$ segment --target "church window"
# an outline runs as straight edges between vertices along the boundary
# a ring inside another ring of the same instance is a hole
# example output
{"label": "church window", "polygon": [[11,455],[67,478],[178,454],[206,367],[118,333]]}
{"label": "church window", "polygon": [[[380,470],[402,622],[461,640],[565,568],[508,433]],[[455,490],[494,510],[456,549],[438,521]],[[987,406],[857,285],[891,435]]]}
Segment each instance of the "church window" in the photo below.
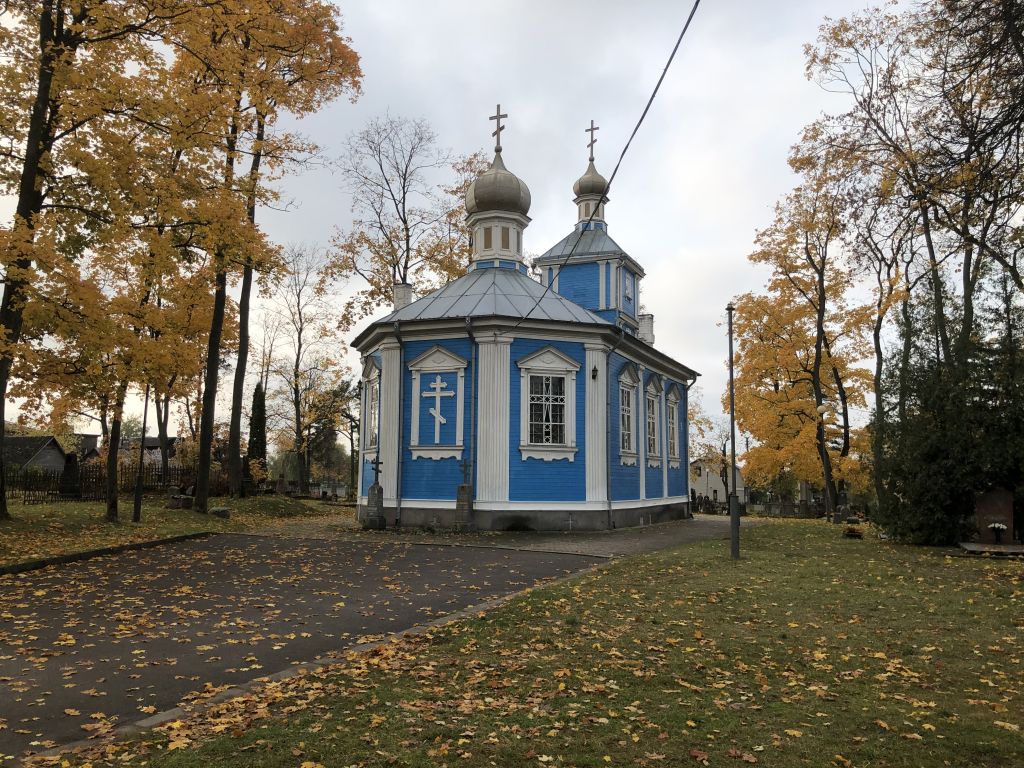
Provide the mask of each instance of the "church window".
{"label": "church window", "polygon": [[661,465],[663,433],[662,416],[664,405],[664,390],[661,376],[651,373],[645,392],[645,407],[647,467],[657,467]]}
{"label": "church window", "polygon": [[529,440],[530,444],[553,445],[565,445],[565,407],[566,403],[565,388],[565,376],[550,376],[532,375],[528,378],[530,383],[529,406]]}
{"label": "church window", "polygon": [[670,458],[678,458],[677,431],[677,406],[674,404],[670,404],[667,410],[667,428],[668,454]]}
{"label": "church window", "polygon": [[640,381],[640,376],[637,366],[633,363],[627,363],[622,369],[619,378],[619,448],[621,464],[633,466],[637,464],[638,439],[637,430],[637,410],[639,406],[637,398]]}
{"label": "church window", "polygon": [[680,464],[681,449],[680,438],[680,415],[679,411],[680,397],[678,385],[671,385],[666,394],[666,412],[667,454],[670,468],[678,468]]}
{"label": "church window", "polygon": [[522,238],[522,232],[517,229],[516,232],[516,254],[521,254],[522,242],[521,244]]}
{"label": "church window", "polygon": [[501,248],[506,251],[510,250],[510,228],[506,226],[501,228]]}
{"label": "church window", "polygon": [[547,461],[563,459],[573,461],[577,452],[576,437],[576,375],[581,365],[567,354],[550,345],[532,354],[520,359],[516,363],[520,370],[520,452],[523,459],[533,458]]}
{"label": "church window", "polygon": [[585,204],[584,216],[589,217],[591,213],[591,205],[589,202]]}
{"label": "church window", "polygon": [[491,227],[485,227],[483,231],[484,236],[483,239],[483,246],[484,250],[489,250],[493,248],[492,236],[492,232]]}
{"label": "church window", "polygon": [[624,453],[635,453],[633,442],[633,397],[634,389],[623,385],[620,389],[620,450]]}
{"label": "church window", "polygon": [[648,455],[653,457],[659,456],[657,406],[657,398],[652,395],[648,395],[646,399],[647,411],[647,447]]}
{"label": "church window", "polygon": [[368,384],[366,395],[366,413],[365,444],[366,448],[371,449],[376,448],[378,443],[379,407],[379,379],[373,379]]}

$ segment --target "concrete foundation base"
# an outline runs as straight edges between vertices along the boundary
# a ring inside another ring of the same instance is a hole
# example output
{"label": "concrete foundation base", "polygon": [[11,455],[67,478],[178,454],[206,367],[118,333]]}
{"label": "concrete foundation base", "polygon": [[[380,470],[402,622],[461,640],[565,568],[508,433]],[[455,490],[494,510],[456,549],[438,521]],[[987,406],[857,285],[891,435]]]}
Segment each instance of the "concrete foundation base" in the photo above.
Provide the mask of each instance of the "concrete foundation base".
{"label": "concrete foundation base", "polygon": [[[411,500],[401,510],[401,527],[427,527],[435,529],[509,531],[593,531],[642,526],[691,517],[688,501],[676,501],[659,505],[597,510],[547,510],[515,511],[474,508],[471,521],[466,521],[463,511],[457,510],[454,500],[450,508],[431,508],[415,507],[415,501]],[[393,507],[383,507],[382,514],[386,527],[398,525],[397,509]],[[365,526],[372,515],[369,505],[359,504],[358,519]]]}

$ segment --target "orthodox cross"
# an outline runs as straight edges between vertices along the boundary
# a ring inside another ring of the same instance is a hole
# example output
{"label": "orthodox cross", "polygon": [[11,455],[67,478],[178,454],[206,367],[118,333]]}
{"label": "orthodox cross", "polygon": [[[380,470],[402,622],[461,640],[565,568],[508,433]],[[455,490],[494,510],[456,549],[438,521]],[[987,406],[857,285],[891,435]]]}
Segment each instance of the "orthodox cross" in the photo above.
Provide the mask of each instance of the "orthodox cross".
{"label": "orthodox cross", "polygon": [[430,391],[422,391],[421,396],[425,398],[434,398],[434,405],[428,411],[434,418],[434,444],[440,444],[440,431],[441,425],[447,423],[446,419],[441,415],[441,406],[442,398],[449,397],[454,397],[455,393],[451,391],[442,391],[448,386],[443,381],[439,373],[429,387]]}
{"label": "orthodox cross", "polygon": [[374,476],[374,485],[379,485],[379,479],[380,467],[383,463],[379,458],[379,454],[374,456],[370,463],[373,468]]}
{"label": "orthodox cross", "polygon": [[590,134],[590,140],[588,144],[589,152],[589,159],[592,163],[595,160],[593,148],[596,142],[595,132],[599,130],[599,127],[595,126],[594,121],[591,119],[589,128],[584,131]]}
{"label": "orthodox cross", "polygon": [[492,136],[496,137],[496,141],[495,152],[501,152],[500,133],[504,128],[501,124],[501,120],[506,118],[509,116],[501,112],[500,103],[496,107],[496,114],[488,119],[496,121],[496,130],[492,132]]}
{"label": "orthodox cross", "polygon": [[463,473],[463,485],[470,485],[470,473],[472,465],[467,456],[467,458],[462,461],[460,465]]}

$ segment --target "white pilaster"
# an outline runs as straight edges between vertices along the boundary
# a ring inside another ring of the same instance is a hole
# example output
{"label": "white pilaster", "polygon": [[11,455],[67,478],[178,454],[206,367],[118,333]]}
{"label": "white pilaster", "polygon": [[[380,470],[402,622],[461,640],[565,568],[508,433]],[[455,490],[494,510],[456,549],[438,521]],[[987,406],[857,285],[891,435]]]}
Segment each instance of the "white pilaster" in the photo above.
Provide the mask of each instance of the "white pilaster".
{"label": "white pilaster", "polygon": [[[607,447],[607,421],[608,417],[607,400],[608,385],[606,364],[607,360],[607,348],[600,344],[586,344],[586,361],[584,373],[586,384],[585,421],[586,483],[586,501],[605,501],[607,497],[607,472],[608,468]],[[592,378],[592,372],[597,369],[597,378]]]}
{"label": "white pilaster", "polygon": [[399,431],[400,417],[401,350],[399,342],[391,341],[381,344],[381,382],[380,405],[379,458],[382,463],[381,470],[381,483],[386,507],[397,504],[398,488]]}
{"label": "white pilaster", "polygon": [[507,501],[509,497],[509,465],[510,381],[510,348],[512,339],[495,335],[478,337],[478,421],[476,426],[478,439],[476,472],[477,478],[476,498],[481,501]]}
{"label": "white pilaster", "polygon": [[599,271],[599,290],[598,305],[599,309],[606,309],[607,307],[605,299],[606,293],[606,266],[607,262],[603,261],[598,261],[597,263]]}

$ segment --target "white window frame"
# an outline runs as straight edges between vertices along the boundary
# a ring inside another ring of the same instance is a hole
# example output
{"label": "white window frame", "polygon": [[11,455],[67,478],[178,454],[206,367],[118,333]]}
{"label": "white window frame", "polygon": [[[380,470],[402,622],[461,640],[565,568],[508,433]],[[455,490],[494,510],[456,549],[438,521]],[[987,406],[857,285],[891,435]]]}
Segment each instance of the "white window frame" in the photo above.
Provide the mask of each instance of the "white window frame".
{"label": "white window frame", "polygon": [[[621,465],[636,466],[638,459],[638,440],[639,432],[638,428],[639,402],[638,393],[640,380],[635,365],[627,363],[619,377],[620,399],[619,424],[620,432],[619,452]],[[623,390],[629,390],[630,394],[631,418],[631,428],[630,441],[633,449],[627,451],[622,448],[622,404],[621,399]]]}
{"label": "white window frame", "polygon": [[[468,363],[465,359],[439,346],[435,346],[408,364],[411,374],[412,381],[410,445],[413,460],[424,458],[434,460],[449,458],[462,458],[464,449],[465,371]],[[452,444],[438,444],[420,441],[420,411],[423,398],[423,388],[420,379],[425,375],[429,379],[431,374],[446,374],[457,373],[457,384],[455,393],[456,405],[456,442]]]}
{"label": "white window frame", "polygon": [[[645,390],[645,428],[644,433],[647,461],[647,467],[660,467],[662,462],[663,440],[661,421],[663,417],[659,410],[658,406],[661,400],[662,387],[658,375],[652,375]],[[654,448],[651,448],[651,426],[655,427],[653,436]],[[653,398],[654,405],[653,413],[650,407],[650,403]]]}
{"label": "white window frame", "polygon": [[361,433],[360,437],[361,453],[364,457],[371,460],[376,457],[379,443],[380,391],[380,368],[375,359],[371,356],[364,359],[362,374],[362,393],[360,419]]}
{"label": "white window frame", "polygon": [[667,451],[670,468],[674,469],[679,468],[681,460],[680,439],[680,418],[679,409],[680,397],[677,389],[674,385],[666,395],[666,427]]}
{"label": "white window frame", "polygon": [[[517,361],[520,372],[520,454],[523,459],[532,458],[548,461],[566,459],[573,462],[578,450],[576,436],[576,377],[581,365],[554,347],[549,346]],[[530,376],[564,377],[565,441],[561,444],[535,444],[529,442]]]}

